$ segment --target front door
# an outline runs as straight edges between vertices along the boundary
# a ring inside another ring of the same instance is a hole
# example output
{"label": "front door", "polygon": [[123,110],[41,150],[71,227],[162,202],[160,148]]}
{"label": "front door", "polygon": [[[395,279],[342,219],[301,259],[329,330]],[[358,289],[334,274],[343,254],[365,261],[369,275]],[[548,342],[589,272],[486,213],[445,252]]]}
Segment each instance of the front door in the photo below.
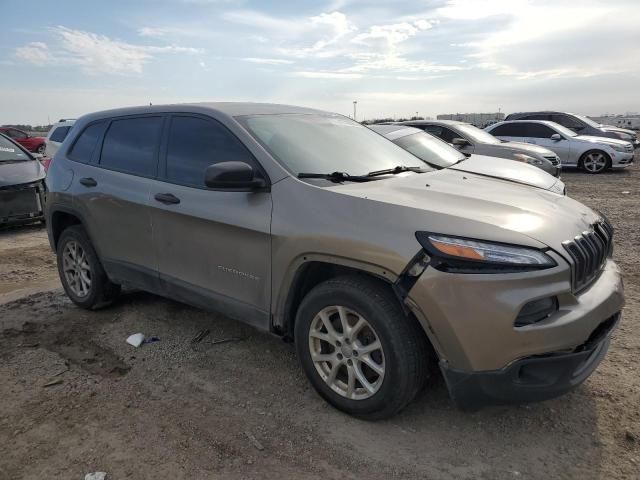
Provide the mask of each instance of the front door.
{"label": "front door", "polygon": [[160,177],[154,184],[151,190],[153,238],[160,276],[169,296],[196,305],[217,310],[237,319],[264,329],[269,325],[271,266],[270,245],[270,232],[272,203],[271,194],[267,192],[235,192],[209,189],[204,185],[205,171],[210,164],[227,161],[243,161],[259,169],[257,162],[240,141],[220,123],[207,117],[183,114],[171,116],[164,140]]}

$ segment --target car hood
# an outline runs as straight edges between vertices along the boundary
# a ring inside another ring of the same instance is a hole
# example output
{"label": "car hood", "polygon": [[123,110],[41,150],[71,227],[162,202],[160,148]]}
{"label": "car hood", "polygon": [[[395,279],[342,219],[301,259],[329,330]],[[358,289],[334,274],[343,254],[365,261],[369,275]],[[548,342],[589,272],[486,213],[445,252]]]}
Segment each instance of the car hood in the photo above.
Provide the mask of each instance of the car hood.
{"label": "car hood", "polygon": [[509,148],[515,151],[520,151],[528,153],[532,153],[543,156],[555,156],[555,153],[548,149],[543,147],[522,142],[516,142],[508,141],[500,144],[501,147],[505,148]]}
{"label": "car hood", "polygon": [[478,155],[472,155],[467,159],[450,167],[451,168],[457,170],[493,178],[496,178],[547,190],[562,194],[564,191],[564,183],[539,168],[513,160],[504,159],[493,157]]}
{"label": "car hood", "polygon": [[579,135],[573,138],[574,140],[578,140],[591,143],[596,143],[610,145],[622,146],[629,145],[631,142],[624,140],[605,137],[592,136],[584,135]]}
{"label": "car hood", "polygon": [[624,133],[633,136],[637,135],[636,134],[636,132],[632,130],[613,126],[605,125],[601,125],[601,129],[605,131],[611,132]]}
{"label": "car hood", "polygon": [[0,163],[0,188],[34,182],[45,178],[45,171],[39,161],[35,160],[27,160],[11,163]]}
{"label": "car hood", "polygon": [[[451,169],[445,169],[425,174],[405,173],[391,179],[361,183],[349,183],[329,188],[337,193],[358,197],[363,201],[353,207],[362,212],[370,211],[380,219],[381,212],[393,216],[396,230],[411,228],[434,231],[439,233],[539,247],[547,246],[564,256],[562,243],[585,231],[601,217],[589,208],[569,197],[511,182]],[[385,204],[376,206],[373,202]]]}

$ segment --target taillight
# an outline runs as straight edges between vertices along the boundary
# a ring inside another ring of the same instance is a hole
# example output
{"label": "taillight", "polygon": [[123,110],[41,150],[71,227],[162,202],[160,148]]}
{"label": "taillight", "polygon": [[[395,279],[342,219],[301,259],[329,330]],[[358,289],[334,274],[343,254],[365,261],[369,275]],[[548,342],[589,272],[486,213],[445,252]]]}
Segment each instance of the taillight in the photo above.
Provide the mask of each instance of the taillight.
{"label": "taillight", "polygon": [[52,159],[50,157],[47,157],[40,159],[40,161],[46,171],[48,171],[50,164]]}

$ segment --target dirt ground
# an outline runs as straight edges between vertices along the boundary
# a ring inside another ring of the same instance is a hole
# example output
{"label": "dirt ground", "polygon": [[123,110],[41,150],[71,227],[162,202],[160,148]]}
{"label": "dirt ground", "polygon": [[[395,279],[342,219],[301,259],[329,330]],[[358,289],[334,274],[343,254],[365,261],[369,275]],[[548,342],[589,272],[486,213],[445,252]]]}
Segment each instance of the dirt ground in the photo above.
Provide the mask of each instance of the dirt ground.
{"label": "dirt ground", "polygon": [[[389,421],[368,424],[333,410],[313,392],[298,366],[292,346],[226,319],[144,293],[128,293],[112,308],[92,313],[73,307],[60,290],[54,259],[41,226],[0,231],[0,479],[82,479],[87,472],[107,471],[110,479],[173,479],[260,478],[385,479],[389,478],[458,479],[640,478],[640,312],[640,166],[628,170],[592,176],[571,171],[563,174],[571,196],[603,211],[616,227],[616,259],[625,271],[627,303],[606,360],[586,383],[563,398],[532,405],[486,408],[474,414],[454,410],[441,380],[429,386],[410,407]],[[158,336],[161,341],[135,349],[124,342],[128,335],[137,332]],[[190,340],[204,328],[212,332],[201,344],[192,345]]]}

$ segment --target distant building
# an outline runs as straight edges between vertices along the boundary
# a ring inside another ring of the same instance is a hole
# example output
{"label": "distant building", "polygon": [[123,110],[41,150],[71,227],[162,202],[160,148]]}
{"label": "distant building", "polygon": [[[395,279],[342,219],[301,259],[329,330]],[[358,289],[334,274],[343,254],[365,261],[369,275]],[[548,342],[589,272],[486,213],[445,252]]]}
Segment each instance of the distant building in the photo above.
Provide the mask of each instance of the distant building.
{"label": "distant building", "polygon": [[472,124],[480,128],[484,128],[489,125],[504,120],[506,114],[499,112],[494,113],[483,113],[443,114],[437,115],[437,120],[453,120],[460,121]]}

